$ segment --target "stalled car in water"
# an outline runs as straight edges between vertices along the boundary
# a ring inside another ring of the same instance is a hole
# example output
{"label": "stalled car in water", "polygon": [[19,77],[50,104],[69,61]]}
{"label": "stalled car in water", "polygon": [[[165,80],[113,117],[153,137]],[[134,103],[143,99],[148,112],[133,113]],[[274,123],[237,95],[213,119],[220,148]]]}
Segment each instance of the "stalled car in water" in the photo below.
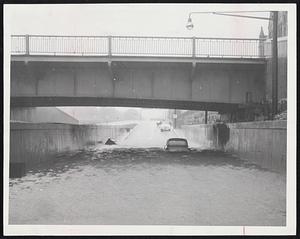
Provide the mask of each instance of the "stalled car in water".
{"label": "stalled car in water", "polygon": [[188,146],[188,143],[186,139],[182,138],[170,138],[169,140],[168,138],[165,148],[165,150],[171,152],[185,152],[190,150]]}
{"label": "stalled car in water", "polygon": [[160,126],[160,130],[161,132],[166,131],[171,131],[171,125],[167,123],[162,123]]}

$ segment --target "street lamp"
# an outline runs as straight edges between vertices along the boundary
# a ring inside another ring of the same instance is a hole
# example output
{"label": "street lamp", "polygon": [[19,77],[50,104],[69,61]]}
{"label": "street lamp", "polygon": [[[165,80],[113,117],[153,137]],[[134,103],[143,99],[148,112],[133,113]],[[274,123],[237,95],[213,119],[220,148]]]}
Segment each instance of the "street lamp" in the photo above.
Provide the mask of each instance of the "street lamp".
{"label": "street lamp", "polygon": [[192,30],[194,26],[192,20],[191,16],[194,14],[210,14],[226,16],[235,17],[247,18],[265,20],[272,21],[273,25],[272,40],[272,117],[275,118],[273,117],[277,114],[278,92],[278,49],[277,45],[278,37],[277,31],[278,19],[278,11],[271,11],[272,13],[272,18],[241,15],[235,14],[236,13],[248,13],[267,12],[271,12],[269,11],[228,11],[226,12],[190,12],[189,15],[188,21],[186,27],[188,30]]}
{"label": "street lamp", "polygon": [[190,12],[189,15],[188,21],[186,26],[188,30],[192,30],[194,25],[193,25],[191,16],[194,14],[210,14],[219,15],[235,17],[248,18],[264,20],[273,20],[273,19],[265,17],[247,16],[243,15],[231,14],[232,13],[246,13],[263,12],[271,12],[269,11],[232,11],[228,12],[228,11],[226,12]]}
{"label": "street lamp", "polygon": [[188,30],[192,30],[194,26],[192,22],[191,16],[190,18],[189,16],[188,21],[186,27]]}

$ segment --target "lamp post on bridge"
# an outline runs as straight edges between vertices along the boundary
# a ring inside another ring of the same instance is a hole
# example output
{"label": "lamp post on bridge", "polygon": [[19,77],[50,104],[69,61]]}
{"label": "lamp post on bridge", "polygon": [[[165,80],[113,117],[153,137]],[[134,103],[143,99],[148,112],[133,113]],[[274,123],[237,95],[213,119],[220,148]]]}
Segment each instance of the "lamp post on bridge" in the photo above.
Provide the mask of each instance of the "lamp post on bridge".
{"label": "lamp post on bridge", "polygon": [[[274,116],[277,114],[278,94],[278,36],[277,32],[278,20],[278,11],[228,11],[224,12],[190,12],[189,14],[188,21],[186,27],[188,30],[192,30],[194,26],[192,20],[191,16],[194,14],[210,14],[227,16],[234,17],[248,18],[255,19],[272,21],[273,30],[272,33],[272,117],[274,120]],[[235,14],[236,13],[254,13],[256,12],[273,12],[271,17],[272,18],[241,15]]]}

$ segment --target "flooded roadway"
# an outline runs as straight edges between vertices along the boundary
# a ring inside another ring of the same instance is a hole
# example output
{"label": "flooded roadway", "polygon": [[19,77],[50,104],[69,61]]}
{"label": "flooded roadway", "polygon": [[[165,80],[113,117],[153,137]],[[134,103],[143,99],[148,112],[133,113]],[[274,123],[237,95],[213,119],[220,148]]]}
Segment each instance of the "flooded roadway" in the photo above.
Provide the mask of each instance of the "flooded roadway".
{"label": "flooded roadway", "polygon": [[166,138],[179,135],[174,131],[161,133],[153,122],[144,122],[136,127],[130,134],[119,141],[120,145],[107,147],[99,146],[77,152],[61,155],[50,165],[44,165],[31,170],[26,176],[19,179],[10,179],[9,224],[51,224],[130,225],[209,225],[280,226],[285,225],[285,189],[285,176],[265,170],[231,155],[218,152],[193,151],[186,153],[167,153],[161,148]]}

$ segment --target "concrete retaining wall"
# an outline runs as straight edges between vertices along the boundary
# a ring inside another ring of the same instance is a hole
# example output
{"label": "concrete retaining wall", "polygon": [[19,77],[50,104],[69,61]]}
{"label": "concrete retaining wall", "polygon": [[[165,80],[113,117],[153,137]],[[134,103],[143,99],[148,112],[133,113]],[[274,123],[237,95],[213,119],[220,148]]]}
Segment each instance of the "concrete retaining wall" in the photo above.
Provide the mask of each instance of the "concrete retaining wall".
{"label": "concrete retaining wall", "polygon": [[286,121],[263,121],[261,122],[254,122],[236,123],[228,124],[230,131],[230,136],[225,148],[226,151],[235,153],[244,158],[261,166],[278,172],[285,173],[286,171],[286,144],[287,138],[286,134],[287,125]]}
{"label": "concrete retaining wall", "polygon": [[55,107],[19,107],[21,108],[16,107],[12,107],[10,111],[10,120],[16,122],[23,122],[40,123],[44,122],[45,123],[56,123],[75,124],[79,124],[79,121],[66,113],[63,111]]}
{"label": "concrete retaining wall", "polygon": [[213,126],[209,124],[202,124],[198,125],[182,125],[181,129],[183,130],[184,134],[188,140],[200,145],[201,148],[206,149],[215,149],[217,146],[217,141],[216,132],[214,132]]}
{"label": "concrete retaining wall", "polygon": [[215,126],[207,124],[208,125],[191,125],[181,126],[187,139],[200,144],[201,148],[214,149],[221,149],[239,155],[241,158],[246,159],[259,165],[264,168],[266,168],[277,172],[284,173],[286,172],[286,142],[287,138],[286,133],[287,126],[286,121],[262,121],[258,122],[253,122],[235,123],[227,124],[229,131],[229,136],[224,137],[224,131]]}
{"label": "concrete retaining wall", "polygon": [[57,124],[53,123],[10,123],[10,163],[24,163],[27,165],[39,162],[46,161],[54,155],[61,152],[81,149],[88,145],[97,143],[101,140],[104,144],[108,137],[115,139],[122,135],[135,126],[135,124],[113,126],[83,125]]}

